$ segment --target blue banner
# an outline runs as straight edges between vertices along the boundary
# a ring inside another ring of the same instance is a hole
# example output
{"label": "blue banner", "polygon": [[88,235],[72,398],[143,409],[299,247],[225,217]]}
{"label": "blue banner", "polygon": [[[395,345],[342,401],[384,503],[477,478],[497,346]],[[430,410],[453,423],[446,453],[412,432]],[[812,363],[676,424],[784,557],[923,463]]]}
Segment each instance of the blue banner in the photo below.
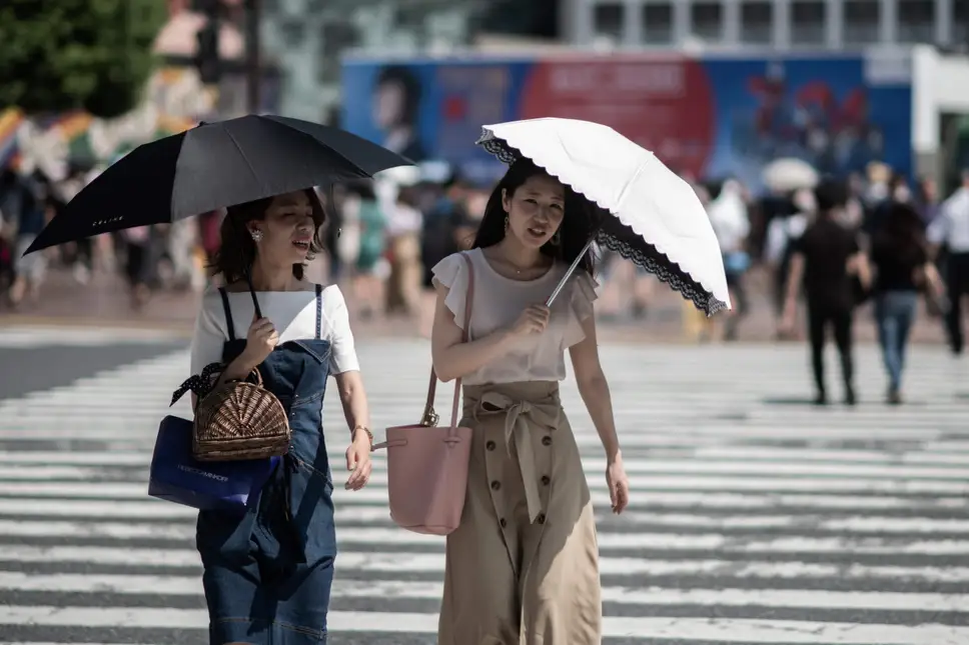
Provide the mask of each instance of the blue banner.
{"label": "blue banner", "polygon": [[815,165],[821,172],[842,175],[863,170],[870,161],[882,161],[906,176],[911,172],[911,80],[905,75],[876,82],[866,76],[866,59],[859,55],[780,57],[704,57],[641,55],[575,55],[541,58],[443,61],[417,60],[407,62],[347,61],[343,69],[343,126],[349,130],[419,161],[437,159],[453,163],[464,175],[488,181],[501,173],[502,165],[474,144],[484,124],[548,116],[584,119],[609,125],[653,152],[675,171],[702,178],[737,177],[756,190],[762,165],[777,157],[798,157]]}

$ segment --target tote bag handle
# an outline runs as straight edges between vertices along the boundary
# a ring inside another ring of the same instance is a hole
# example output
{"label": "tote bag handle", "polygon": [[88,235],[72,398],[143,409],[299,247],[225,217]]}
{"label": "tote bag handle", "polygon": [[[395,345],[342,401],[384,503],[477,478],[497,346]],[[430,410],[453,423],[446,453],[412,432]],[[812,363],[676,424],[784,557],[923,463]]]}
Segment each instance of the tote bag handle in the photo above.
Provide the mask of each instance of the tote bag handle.
{"label": "tote bag handle", "polygon": [[[472,307],[475,288],[474,272],[473,265],[467,252],[462,252],[461,256],[465,263],[468,273],[468,284],[465,298],[464,319],[464,327],[462,337],[462,342],[467,343],[472,339],[470,334]],[[434,409],[434,403],[438,379],[432,364],[426,401],[420,424],[426,427],[436,426],[439,421],[439,416]],[[455,380],[450,427],[452,435],[457,426],[460,395],[461,377]]]}

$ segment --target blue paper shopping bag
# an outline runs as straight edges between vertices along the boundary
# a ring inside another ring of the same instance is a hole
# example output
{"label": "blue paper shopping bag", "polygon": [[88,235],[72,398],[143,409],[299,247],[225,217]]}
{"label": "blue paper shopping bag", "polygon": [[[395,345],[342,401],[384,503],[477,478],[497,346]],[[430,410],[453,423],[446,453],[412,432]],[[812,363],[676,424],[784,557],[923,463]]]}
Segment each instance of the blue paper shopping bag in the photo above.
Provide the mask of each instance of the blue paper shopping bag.
{"label": "blue paper shopping bag", "polygon": [[193,421],[170,415],[161,420],[150,467],[149,496],[203,510],[243,511],[258,499],[258,494],[279,462],[279,457],[251,460],[211,462],[202,462],[194,459],[192,447]]}

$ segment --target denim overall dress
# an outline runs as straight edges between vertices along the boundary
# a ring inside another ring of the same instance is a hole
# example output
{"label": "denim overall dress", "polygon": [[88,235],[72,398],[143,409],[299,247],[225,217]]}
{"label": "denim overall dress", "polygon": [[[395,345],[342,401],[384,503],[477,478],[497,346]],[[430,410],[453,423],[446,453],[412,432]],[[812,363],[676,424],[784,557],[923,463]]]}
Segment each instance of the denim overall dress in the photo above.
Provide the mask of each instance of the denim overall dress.
{"label": "denim overall dress", "polygon": [[[203,585],[210,618],[210,644],[238,642],[266,645],[298,645],[327,642],[326,622],[336,549],[332,482],[322,428],[322,402],[329,373],[330,342],[321,338],[322,316],[322,286],[316,289],[316,338],[290,341],[278,345],[259,367],[264,386],[280,400],[288,415],[292,434],[290,450],[245,515],[214,511],[200,511],[197,524],[197,546],[204,567]],[[245,348],[246,338],[236,339],[228,297],[225,291],[220,289],[230,338],[223,347],[223,360],[227,365]]]}

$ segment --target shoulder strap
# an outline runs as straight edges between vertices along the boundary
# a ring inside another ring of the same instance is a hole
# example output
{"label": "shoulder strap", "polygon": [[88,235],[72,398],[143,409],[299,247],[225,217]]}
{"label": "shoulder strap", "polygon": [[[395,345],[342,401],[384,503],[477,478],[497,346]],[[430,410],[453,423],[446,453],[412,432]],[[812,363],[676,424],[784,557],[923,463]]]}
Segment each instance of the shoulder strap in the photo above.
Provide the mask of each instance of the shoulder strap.
{"label": "shoulder strap", "polygon": [[220,286],[219,291],[222,300],[227,328],[228,339],[231,341],[236,339],[235,335],[234,324],[226,288]]}
{"label": "shoulder strap", "polygon": [[322,293],[323,289],[322,285],[318,284],[316,286],[316,333],[315,337],[317,340],[321,339],[322,327]]}
{"label": "shoulder strap", "polygon": [[[461,256],[468,271],[468,281],[465,299],[464,322],[462,338],[462,342],[468,342],[471,337],[470,331],[471,323],[472,306],[474,294],[474,269],[470,258],[466,252],[462,252]],[[432,365],[424,412],[421,423],[428,426],[435,425],[439,418],[434,409],[437,381],[437,376]],[[461,378],[455,380],[450,428],[454,430],[457,426],[460,397]]]}

